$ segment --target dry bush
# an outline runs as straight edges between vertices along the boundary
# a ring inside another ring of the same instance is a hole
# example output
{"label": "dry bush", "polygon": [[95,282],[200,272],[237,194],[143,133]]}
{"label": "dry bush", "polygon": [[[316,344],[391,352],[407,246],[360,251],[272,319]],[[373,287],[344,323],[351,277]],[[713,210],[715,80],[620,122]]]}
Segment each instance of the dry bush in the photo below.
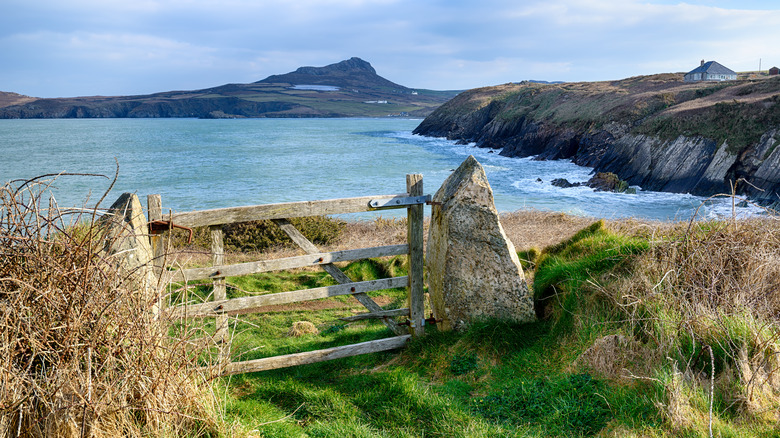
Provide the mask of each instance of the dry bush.
{"label": "dry bush", "polygon": [[726,222],[698,223],[687,229],[683,237],[655,246],[655,257],[660,263],[659,268],[669,274],[666,281],[674,286],[674,295],[696,305],[696,313],[725,312],[729,314],[745,310],[761,318],[773,318],[780,313],[780,264],[780,224],[773,218],[757,218],[734,223]]}
{"label": "dry bush", "polygon": [[[637,328],[636,332],[658,351],[646,357],[656,363],[655,369],[663,368],[671,358],[676,378],[666,388],[670,418],[677,417],[675,406],[688,405],[679,397],[695,388],[711,397],[711,385],[715,388],[715,395],[729,409],[755,417],[776,421],[780,402],[780,230],[777,217],[767,216],[742,221],[690,223],[667,228],[655,236],[658,240],[637,264],[638,272],[627,282],[619,284],[615,300],[621,302]],[[679,382],[677,368],[682,369],[683,382]],[[687,390],[679,389],[682,384],[687,385]]]}
{"label": "dry bush", "polygon": [[47,187],[40,179],[6,184],[0,190],[0,338],[0,436],[58,437],[151,436],[196,436],[212,432],[216,422],[204,403],[203,390],[188,371],[195,355],[185,349],[186,332],[178,340],[169,337],[167,321],[152,314],[156,294],[147,295],[136,292],[132,273],[124,272],[102,249],[111,237],[104,233],[97,210],[59,210],[51,199],[42,207]]}

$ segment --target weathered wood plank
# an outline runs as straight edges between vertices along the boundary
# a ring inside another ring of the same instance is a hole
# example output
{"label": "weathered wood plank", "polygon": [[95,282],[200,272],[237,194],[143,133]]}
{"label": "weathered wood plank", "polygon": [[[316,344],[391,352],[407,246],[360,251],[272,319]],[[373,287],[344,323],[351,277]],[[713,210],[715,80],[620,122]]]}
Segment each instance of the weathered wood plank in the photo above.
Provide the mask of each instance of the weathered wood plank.
{"label": "weathered wood plank", "polygon": [[[424,291],[423,266],[424,262],[423,245],[424,236],[423,227],[424,215],[423,204],[408,207],[407,214],[407,239],[409,246],[409,276],[410,318],[411,323],[410,330],[414,336],[423,336],[425,331],[424,324]],[[419,174],[410,174],[406,176],[407,190],[411,196],[421,196],[423,192],[423,176]]]}
{"label": "weathered wood plank", "polygon": [[312,266],[330,264],[337,262],[348,261],[387,256],[406,254],[408,250],[407,244],[339,251],[328,253],[315,253],[303,256],[299,256],[270,260],[266,260],[236,264],[187,269],[175,272],[174,279],[180,281],[188,281],[218,277],[224,277],[248,275],[258,273]]}
{"label": "weathered wood plank", "polygon": [[[152,263],[154,270],[154,275],[158,282],[155,289],[157,296],[156,301],[152,308],[152,312],[155,318],[159,315],[161,307],[164,306],[162,297],[163,283],[163,277],[165,258],[165,241],[162,235],[158,234],[156,235],[150,234],[150,242],[152,247],[153,257]],[[161,195],[157,194],[152,194],[147,196],[147,206],[148,222],[162,220],[162,210]]]}
{"label": "weathered wood plank", "polygon": [[[312,351],[240,362],[229,363],[220,369],[214,369],[218,376],[224,376],[282,368],[331,360],[371,353],[396,349],[404,347],[411,337],[410,335],[393,337],[344,346]],[[198,370],[206,374],[211,371],[207,366]]]}
{"label": "weathered wood plank", "polygon": [[246,313],[252,309],[264,306],[290,303],[351,294],[363,293],[377,290],[404,287],[408,281],[407,276],[397,277],[344,284],[294,291],[217,301],[191,305],[173,307],[169,309],[173,317],[185,317],[189,318],[202,317],[212,317],[218,315],[228,315],[240,313]]}
{"label": "weathered wood plank", "polygon": [[[215,325],[215,334],[214,339],[219,345],[219,361],[229,361],[229,352],[228,315],[217,315]],[[223,233],[221,227],[217,226],[210,226],[212,261],[213,265],[224,265],[224,256]],[[224,275],[213,279],[213,301],[221,301],[227,300],[226,289],[226,283]]]}
{"label": "weathered wood plank", "polygon": [[350,322],[363,320],[370,319],[378,319],[386,317],[404,316],[404,315],[408,317],[410,314],[410,308],[399,308],[401,309],[384,310],[379,312],[363,313],[348,317],[338,318],[341,320]]}
{"label": "weathered wood plank", "polygon": [[[304,236],[286,219],[275,219],[274,222],[297,244],[303,249],[310,253],[318,251],[317,247]],[[342,284],[346,284],[353,281],[337,267],[332,264],[323,264],[322,268],[327,272],[338,282]],[[377,304],[365,293],[357,293],[353,295],[356,299],[359,302],[371,312],[376,312],[384,310]],[[387,327],[397,335],[405,335],[407,330],[388,317],[382,318],[382,320]]]}
{"label": "weathered wood plank", "polygon": [[[197,227],[258,220],[316,216],[325,215],[363,212],[377,210],[369,206],[369,201],[377,199],[390,199],[408,197],[408,193],[393,195],[383,195],[325,200],[284,203],[236,207],[176,213],[172,218],[175,224],[188,227]],[[406,206],[396,207],[390,207],[386,208],[400,208]]]}

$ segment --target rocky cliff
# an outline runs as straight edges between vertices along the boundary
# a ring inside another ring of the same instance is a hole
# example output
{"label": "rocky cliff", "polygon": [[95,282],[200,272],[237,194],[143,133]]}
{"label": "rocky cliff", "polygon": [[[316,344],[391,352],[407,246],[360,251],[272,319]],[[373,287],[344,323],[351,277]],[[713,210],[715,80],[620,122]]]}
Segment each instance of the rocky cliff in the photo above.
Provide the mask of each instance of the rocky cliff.
{"label": "rocky cliff", "polygon": [[514,157],[535,156],[539,159],[568,159],[599,172],[613,172],[631,184],[650,190],[707,195],[731,192],[731,184],[738,181],[737,192],[766,203],[776,203],[780,198],[780,152],[776,147],[780,142],[780,78],[725,82],[687,83],[682,81],[682,75],[666,74],[609,82],[558,84],[519,83],[472,90],[461,94],[432,113],[414,131],[418,134],[474,142],[481,147],[500,149],[502,155]]}

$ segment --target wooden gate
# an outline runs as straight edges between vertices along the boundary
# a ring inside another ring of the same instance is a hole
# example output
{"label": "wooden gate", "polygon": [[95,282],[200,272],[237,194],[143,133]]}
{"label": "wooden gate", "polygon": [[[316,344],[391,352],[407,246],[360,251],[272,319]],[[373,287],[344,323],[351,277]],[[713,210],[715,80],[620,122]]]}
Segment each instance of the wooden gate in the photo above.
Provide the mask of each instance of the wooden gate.
{"label": "wooden gate", "polygon": [[[155,229],[210,227],[212,267],[183,269],[174,273],[176,279],[184,282],[205,279],[213,280],[213,300],[205,303],[172,307],[166,310],[173,316],[183,318],[216,317],[215,339],[221,347],[217,375],[228,375],[266,370],[394,349],[404,346],[411,337],[424,335],[423,260],[423,207],[430,199],[430,195],[423,195],[422,174],[406,175],[407,193],[353,198],[260,205],[174,213],[163,216],[160,195],[148,195],[149,223],[156,225]],[[312,300],[341,295],[353,295],[369,312],[356,316],[361,319],[380,318],[396,336],[362,343],[313,351],[239,362],[229,362],[228,316],[240,313],[251,313],[264,306]],[[322,252],[287,220],[291,218],[376,211],[397,208],[407,208],[407,244],[327,252]],[[228,265],[224,264],[222,225],[257,220],[271,220],[283,230],[307,255]],[[338,285],[241,298],[227,299],[225,278],[309,266],[320,266],[335,279]],[[354,282],[333,263],[404,254],[409,256],[409,276]],[[384,310],[368,296],[367,292],[404,286],[408,288],[410,308]],[[152,242],[156,260],[164,260],[164,246],[161,234],[152,234]],[[409,320],[408,329],[392,320],[396,316],[407,316]],[[163,267],[159,262],[157,268],[162,272]]]}

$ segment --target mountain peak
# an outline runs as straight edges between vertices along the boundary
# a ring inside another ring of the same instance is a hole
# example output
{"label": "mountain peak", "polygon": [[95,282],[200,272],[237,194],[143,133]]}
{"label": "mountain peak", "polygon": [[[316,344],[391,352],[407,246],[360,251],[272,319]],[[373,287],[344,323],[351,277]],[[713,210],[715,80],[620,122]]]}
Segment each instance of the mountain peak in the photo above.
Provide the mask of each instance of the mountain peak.
{"label": "mountain peak", "polygon": [[284,83],[310,85],[324,85],[356,89],[372,88],[377,89],[395,90],[395,92],[410,92],[411,90],[379,76],[370,63],[357,57],[352,58],[322,67],[301,67],[293,72],[281,75],[273,75],[257,82],[262,83]]}
{"label": "mountain peak", "polygon": [[363,60],[357,57],[353,57],[348,60],[346,60],[323,67],[311,67],[307,66],[298,68],[294,73],[299,74],[306,74],[319,76],[322,75],[336,73],[369,73],[375,76],[376,72],[369,62]]}

